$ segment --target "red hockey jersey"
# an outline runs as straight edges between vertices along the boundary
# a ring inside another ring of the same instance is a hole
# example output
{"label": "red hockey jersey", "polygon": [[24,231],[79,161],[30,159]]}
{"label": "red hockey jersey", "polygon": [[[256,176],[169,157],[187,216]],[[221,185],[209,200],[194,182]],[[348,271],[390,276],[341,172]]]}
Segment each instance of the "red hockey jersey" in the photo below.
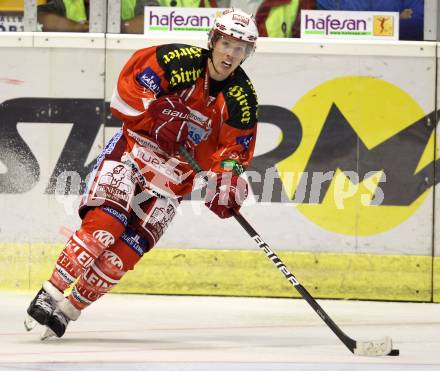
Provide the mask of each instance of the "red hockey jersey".
{"label": "red hockey jersey", "polygon": [[257,96],[250,80],[240,66],[229,78],[222,82],[216,82],[209,78],[207,65],[209,50],[183,44],[168,44],[143,49],[134,53],[121,72],[111,102],[112,114],[123,122],[123,130],[128,143],[127,151],[136,171],[143,179],[144,184],[162,194],[178,197],[192,191],[194,175],[189,165],[179,156],[170,158],[163,152],[149,135],[153,122],[148,107],[151,101],[164,95],[177,94],[190,109],[192,118],[197,124],[189,123],[189,138],[194,148],[194,157],[204,169],[216,172],[231,171],[230,164],[236,162],[247,168],[252,158],[255,144],[258,110]]}

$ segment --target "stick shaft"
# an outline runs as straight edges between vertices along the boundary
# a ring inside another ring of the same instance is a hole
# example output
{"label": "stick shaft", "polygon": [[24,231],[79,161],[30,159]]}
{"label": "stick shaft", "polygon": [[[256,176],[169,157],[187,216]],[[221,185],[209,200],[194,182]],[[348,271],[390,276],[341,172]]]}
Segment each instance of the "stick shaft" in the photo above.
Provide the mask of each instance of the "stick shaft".
{"label": "stick shaft", "polygon": [[[281,272],[285,277],[296,289],[300,294],[328,326],[352,353],[356,347],[356,341],[347,336],[336,324],[310,294],[300,283],[292,273],[288,269],[282,261],[277,255],[260,236],[244,217],[237,211],[235,211],[233,216],[254,241],[260,249],[262,249],[267,257]],[[192,157],[184,147],[180,147],[180,153],[190,165],[196,173],[200,173],[204,171],[197,162]]]}
{"label": "stick shaft", "polygon": [[259,248],[263,250],[265,254],[285,277],[295,288],[320,317],[347,347],[351,352],[356,346],[356,341],[347,336],[316,301],[312,296],[301,284],[296,278],[288,269],[286,266],[278,256],[260,236],[244,217],[239,212],[235,212],[234,217],[242,227],[256,243]]}

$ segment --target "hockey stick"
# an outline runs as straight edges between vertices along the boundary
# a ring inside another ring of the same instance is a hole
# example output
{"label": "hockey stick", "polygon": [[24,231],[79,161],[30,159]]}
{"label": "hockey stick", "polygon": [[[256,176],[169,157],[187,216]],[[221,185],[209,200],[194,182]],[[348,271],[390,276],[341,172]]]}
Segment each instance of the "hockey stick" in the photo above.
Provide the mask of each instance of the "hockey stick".
{"label": "hockey stick", "polygon": [[[277,255],[260,236],[255,230],[239,212],[235,212],[233,216],[259,247],[286,278],[295,288],[320,317],[335,334],[353,354],[363,356],[399,356],[399,349],[392,349],[392,341],[390,337],[386,337],[382,339],[373,341],[356,341],[345,334],[294,276]],[[204,171],[183,146],[180,146],[180,153],[191,166],[196,173],[201,173]],[[208,181],[206,175],[203,180]]]}

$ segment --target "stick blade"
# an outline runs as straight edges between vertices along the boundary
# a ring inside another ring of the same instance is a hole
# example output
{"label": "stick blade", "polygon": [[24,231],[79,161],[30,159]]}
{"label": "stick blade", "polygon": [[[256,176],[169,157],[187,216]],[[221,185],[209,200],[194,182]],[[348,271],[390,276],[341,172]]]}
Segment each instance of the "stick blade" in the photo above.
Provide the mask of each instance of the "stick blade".
{"label": "stick blade", "polygon": [[393,351],[392,346],[392,341],[390,337],[386,337],[380,340],[372,341],[356,341],[356,347],[353,351],[354,355],[365,356],[382,356],[389,355]]}

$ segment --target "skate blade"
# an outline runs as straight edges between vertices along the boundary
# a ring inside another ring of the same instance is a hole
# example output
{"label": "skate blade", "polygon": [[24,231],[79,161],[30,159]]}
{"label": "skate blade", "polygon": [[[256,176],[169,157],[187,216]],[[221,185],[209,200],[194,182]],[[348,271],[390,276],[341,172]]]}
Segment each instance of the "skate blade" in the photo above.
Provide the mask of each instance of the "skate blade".
{"label": "skate blade", "polygon": [[43,341],[52,337],[56,337],[56,335],[49,327],[45,327],[45,329],[41,335],[40,338],[41,341]]}
{"label": "skate blade", "polygon": [[37,326],[37,321],[30,316],[28,314],[24,321],[24,326],[27,331],[30,331],[35,328],[36,324]]}

